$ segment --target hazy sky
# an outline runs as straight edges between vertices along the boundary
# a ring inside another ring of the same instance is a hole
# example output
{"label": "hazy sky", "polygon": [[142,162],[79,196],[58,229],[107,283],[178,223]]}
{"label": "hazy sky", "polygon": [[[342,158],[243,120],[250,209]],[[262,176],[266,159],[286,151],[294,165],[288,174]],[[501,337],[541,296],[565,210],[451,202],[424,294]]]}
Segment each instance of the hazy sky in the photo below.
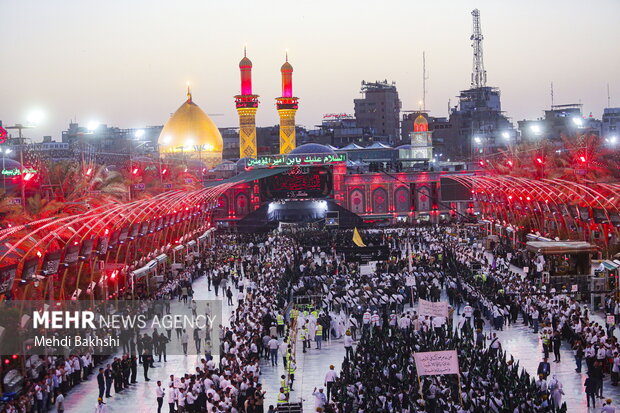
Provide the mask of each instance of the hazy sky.
{"label": "hazy sky", "polygon": [[446,116],[449,98],[454,106],[459,90],[469,88],[472,59],[470,36],[472,28],[471,9],[480,8],[488,85],[501,87],[503,108],[513,120],[538,117],[550,104],[550,81],[554,83],[556,104],[583,102],[585,112],[599,117],[607,102],[606,83],[610,84],[613,106],[620,106],[620,0],[478,0],[327,1],[233,0],[0,0],[0,118],[6,125],[26,121],[29,112],[37,108],[46,114],[46,119],[31,136],[51,135],[58,139],[72,118],[84,124],[94,120],[126,128],[163,124],[185,99],[185,81],[191,81],[194,99],[206,112],[224,114],[213,118],[219,127],[238,125],[233,97],[240,90],[238,65],[245,43],[253,65],[254,93],[262,95],[256,123],[264,126],[277,123],[274,98],[280,95],[280,69],[286,47],[294,70],[294,94],[301,99],[296,122],[307,127],[319,123],[324,112],[353,112],[353,99],[359,96],[360,82],[387,79],[397,84],[404,109],[416,109],[422,93],[422,50],[426,51],[428,82],[427,106],[433,116]]}

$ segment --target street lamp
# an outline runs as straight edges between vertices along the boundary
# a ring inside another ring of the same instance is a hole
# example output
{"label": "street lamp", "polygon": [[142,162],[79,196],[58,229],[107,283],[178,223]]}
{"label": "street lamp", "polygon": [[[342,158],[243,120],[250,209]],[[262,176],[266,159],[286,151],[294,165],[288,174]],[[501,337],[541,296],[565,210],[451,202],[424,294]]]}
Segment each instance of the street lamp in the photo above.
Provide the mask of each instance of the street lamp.
{"label": "street lamp", "polygon": [[145,132],[144,129],[139,129],[134,132],[134,134],[135,138],[139,139],[144,136]]}
{"label": "street lamp", "polygon": [[504,131],[503,133],[502,131],[502,136],[505,140],[509,140],[510,138],[510,133],[506,131]]}
{"label": "street lamp", "polygon": [[27,120],[28,124],[32,126],[36,126],[37,125],[45,118],[45,113],[44,115],[43,111],[37,109],[33,111],[28,115]]}
{"label": "street lamp", "polygon": [[99,127],[100,123],[97,121],[92,121],[87,124],[87,129],[91,131],[93,131],[97,129]]}
{"label": "street lamp", "polygon": [[532,124],[530,127],[530,129],[534,134],[539,135],[541,134],[542,130],[541,126],[537,124]]}

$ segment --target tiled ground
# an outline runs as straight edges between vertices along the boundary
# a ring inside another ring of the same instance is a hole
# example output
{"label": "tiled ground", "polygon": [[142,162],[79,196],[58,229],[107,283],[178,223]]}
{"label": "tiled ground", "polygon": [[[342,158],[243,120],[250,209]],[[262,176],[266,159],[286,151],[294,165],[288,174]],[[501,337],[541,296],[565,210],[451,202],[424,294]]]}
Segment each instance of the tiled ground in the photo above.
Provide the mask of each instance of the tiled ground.
{"label": "tiled ground", "polygon": [[[138,378],[140,382],[118,395],[114,395],[107,402],[110,413],[118,412],[147,413],[156,411],[156,402],[154,392],[156,380],[160,379],[164,381],[171,374],[179,375],[194,369],[198,360],[196,356],[169,356],[167,363],[154,363],[157,367],[150,372],[151,381],[147,383],[141,380],[140,373]],[[332,363],[339,370],[344,354],[342,340],[324,342],[322,350],[311,349],[306,355],[301,352],[301,344],[298,351],[295,391],[291,394],[291,400],[304,399],[307,411],[311,411],[314,404],[312,394],[313,388],[322,386],[325,374]],[[542,347],[536,335],[519,321],[516,325],[507,328],[498,334],[504,348],[517,359],[528,372],[535,373],[542,354]],[[561,351],[562,363],[552,363],[552,373],[557,375],[564,387],[565,394],[564,398],[571,413],[587,412],[583,383],[586,374],[576,374],[573,354],[566,343]],[[67,413],[93,411],[95,406],[98,392],[96,380],[93,376],[90,381],[81,385],[67,396]],[[279,377],[284,372],[282,364],[273,368],[268,362],[263,365],[261,382],[267,392],[266,407],[275,403],[279,387]],[[215,299],[214,291],[208,292],[206,279],[201,279],[195,282],[196,299]],[[604,394],[620,406],[620,388],[610,386],[608,376],[604,386]],[[226,321],[233,307],[224,305],[224,318]],[[164,405],[163,411],[167,411],[168,406]]]}

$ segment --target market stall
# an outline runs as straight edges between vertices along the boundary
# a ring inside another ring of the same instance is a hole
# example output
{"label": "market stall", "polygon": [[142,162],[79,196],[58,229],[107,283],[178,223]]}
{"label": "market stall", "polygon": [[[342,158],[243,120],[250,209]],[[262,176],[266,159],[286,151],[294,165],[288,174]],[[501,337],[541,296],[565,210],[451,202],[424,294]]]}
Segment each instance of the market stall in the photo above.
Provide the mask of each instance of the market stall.
{"label": "market stall", "polygon": [[542,263],[543,269],[542,283],[557,290],[565,289],[573,293],[588,294],[593,291],[602,291],[593,279],[591,272],[591,255],[597,252],[597,247],[587,242],[579,241],[555,241],[547,240],[528,241],[525,249],[534,257],[533,261]]}

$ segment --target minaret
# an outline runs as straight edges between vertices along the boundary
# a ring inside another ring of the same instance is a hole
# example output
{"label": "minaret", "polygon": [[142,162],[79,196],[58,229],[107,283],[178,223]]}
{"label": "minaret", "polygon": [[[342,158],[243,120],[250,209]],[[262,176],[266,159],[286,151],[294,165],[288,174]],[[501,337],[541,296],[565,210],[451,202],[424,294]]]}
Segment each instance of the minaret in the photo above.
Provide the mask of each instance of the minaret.
{"label": "minaret", "polygon": [[280,121],[280,154],[286,154],[296,148],[295,121],[295,115],[298,108],[298,97],[293,97],[292,88],[292,78],[293,68],[288,61],[288,53],[285,62],[281,67],[282,83],[282,96],[277,98],[277,109],[279,113]]}
{"label": "minaret", "polygon": [[255,117],[258,106],[258,95],[252,95],[252,81],[251,77],[252,63],[246,56],[246,50],[244,47],[244,57],[239,63],[241,78],[241,94],[234,97],[239,118],[240,158],[248,157],[257,158],[256,128]]}

